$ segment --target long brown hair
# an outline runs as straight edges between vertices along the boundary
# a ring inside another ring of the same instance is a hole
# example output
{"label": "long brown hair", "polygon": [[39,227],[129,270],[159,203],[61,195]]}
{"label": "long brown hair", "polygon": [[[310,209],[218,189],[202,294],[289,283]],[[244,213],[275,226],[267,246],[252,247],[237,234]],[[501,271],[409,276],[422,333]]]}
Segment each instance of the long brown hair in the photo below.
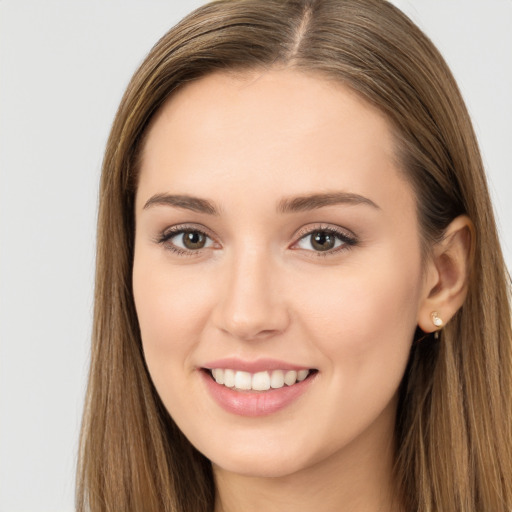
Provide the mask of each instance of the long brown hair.
{"label": "long brown hair", "polygon": [[155,391],[144,362],[131,285],[134,236],[134,198],[141,141],[154,114],[175,89],[217,70],[267,69],[275,65],[288,66],[344,83],[386,114],[395,132],[397,160],[415,190],[425,253],[440,238],[448,224],[459,214],[468,214],[476,229],[466,302],[443,331],[440,340],[428,339],[412,345],[409,364],[401,386],[396,428],[396,477],[404,510],[427,512],[510,512],[512,508],[512,340],[510,306],[510,282],[501,253],[480,154],[469,116],[452,74],[433,44],[403,13],[384,0],[219,0],[198,9],[173,28],[156,44],[133,77],[119,107],[106,149],[100,192],[94,325],[90,375],[82,430],[77,481],[77,510],[106,511],[122,510],[213,512],[214,490],[210,461],[196,451],[174,424]]}

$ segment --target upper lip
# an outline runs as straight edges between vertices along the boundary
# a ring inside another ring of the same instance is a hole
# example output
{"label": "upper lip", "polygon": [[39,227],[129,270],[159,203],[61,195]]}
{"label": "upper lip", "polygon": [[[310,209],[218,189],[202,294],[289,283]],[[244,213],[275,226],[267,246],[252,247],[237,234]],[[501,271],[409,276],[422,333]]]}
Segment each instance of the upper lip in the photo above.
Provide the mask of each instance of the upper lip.
{"label": "upper lip", "polygon": [[227,357],[205,363],[202,367],[209,370],[218,368],[223,369],[231,369],[237,371],[245,371],[251,373],[255,373],[263,371],[282,370],[308,370],[313,368],[303,365],[294,364],[280,360],[268,358],[263,358],[251,361],[233,357]]}

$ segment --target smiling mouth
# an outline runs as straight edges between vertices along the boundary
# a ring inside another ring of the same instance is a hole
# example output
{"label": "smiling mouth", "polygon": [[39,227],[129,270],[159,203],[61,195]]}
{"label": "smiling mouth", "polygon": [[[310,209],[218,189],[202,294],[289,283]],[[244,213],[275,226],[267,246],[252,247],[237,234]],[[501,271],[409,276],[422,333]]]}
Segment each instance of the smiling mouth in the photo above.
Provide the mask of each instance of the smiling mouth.
{"label": "smiling mouth", "polygon": [[267,391],[286,387],[290,387],[307,379],[317,372],[317,369],[288,370],[282,370],[262,371],[254,373],[221,368],[203,369],[218,384],[236,391]]}

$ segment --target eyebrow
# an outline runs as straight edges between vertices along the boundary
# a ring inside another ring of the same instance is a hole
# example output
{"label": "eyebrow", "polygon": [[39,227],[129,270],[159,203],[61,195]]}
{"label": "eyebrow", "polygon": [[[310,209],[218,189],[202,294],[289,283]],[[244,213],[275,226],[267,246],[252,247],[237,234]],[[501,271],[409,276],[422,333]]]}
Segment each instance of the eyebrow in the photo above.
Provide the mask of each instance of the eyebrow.
{"label": "eyebrow", "polygon": [[277,209],[278,213],[286,213],[313,210],[328,206],[337,205],[367,205],[377,209],[381,209],[378,205],[370,199],[360,195],[346,192],[332,192],[330,193],[322,193],[282,199],[279,203]]}
{"label": "eyebrow", "polygon": [[[319,193],[295,197],[285,198],[279,201],[277,208],[277,212],[282,214],[317,209],[328,206],[339,205],[367,205],[379,210],[381,208],[370,199],[360,195],[346,192],[331,192],[329,193]],[[143,209],[147,209],[155,206],[169,206],[211,215],[219,215],[219,210],[211,201],[193,196],[186,195],[156,194],[151,197],[145,204]]]}
{"label": "eyebrow", "polygon": [[212,215],[218,215],[218,211],[214,204],[207,200],[191,196],[185,195],[155,194],[144,205],[143,209],[147,209],[156,206],[170,206],[207,214]]}

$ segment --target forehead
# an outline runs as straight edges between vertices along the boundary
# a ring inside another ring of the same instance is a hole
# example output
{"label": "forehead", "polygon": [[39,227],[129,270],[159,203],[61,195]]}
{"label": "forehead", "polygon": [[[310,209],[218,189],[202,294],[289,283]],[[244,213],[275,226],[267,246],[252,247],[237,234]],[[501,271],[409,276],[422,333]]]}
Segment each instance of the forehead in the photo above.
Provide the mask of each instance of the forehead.
{"label": "forehead", "polygon": [[343,84],[326,78],[289,69],[275,69],[269,71],[240,74],[217,73],[209,75],[180,89],[164,104],[151,123],[142,152],[140,186],[144,193],[168,192],[189,193],[191,188],[199,195],[209,195],[213,186],[236,191],[248,183],[256,198],[258,191],[269,198],[275,193],[302,194],[315,190],[346,189],[355,193],[383,193],[375,184],[376,178],[400,182],[405,186],[396,164],[392,131],[384,115]]}

